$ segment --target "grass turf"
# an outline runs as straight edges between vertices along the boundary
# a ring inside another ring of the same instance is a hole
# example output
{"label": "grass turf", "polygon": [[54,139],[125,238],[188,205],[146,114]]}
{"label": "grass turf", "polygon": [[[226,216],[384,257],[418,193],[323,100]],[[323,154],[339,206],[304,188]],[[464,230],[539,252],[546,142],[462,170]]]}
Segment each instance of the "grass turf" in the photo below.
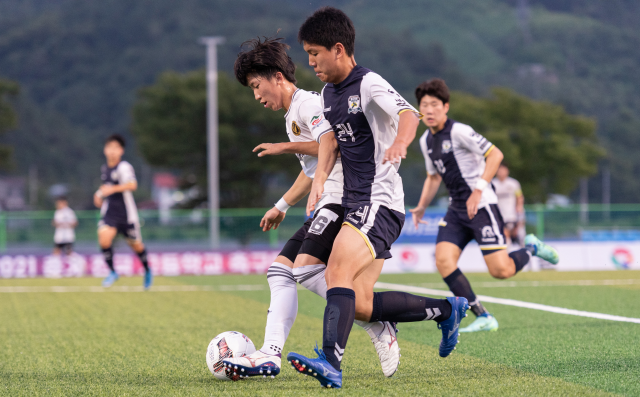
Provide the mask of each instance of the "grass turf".
{"label": "grass turf", "polygon": [[[640,347],[637,343],[640,325],[584,318],[500,305],[486,305],[500,321],[500,331],[493,333],[462,334],[460,345],[451,357],[442,360],[437,354],[440,333],[433,322],[401,324],[399,336],[402,355],[400,370],[390,380],[383,377],[373,348],[366,333],[354,327],[344,359],[344,388],[340,391],[323,391],[314,379],[299,375],[286,365],[277,379],[252,379],[237,383],[216,381],[208,371],[204,357],[207,343],[221,331],[238,330],[251,337],[257,347],[261,346],[269,295],[265,276],[157,277],[155,285],[261,285],[264,289],[254,291],[139,292],[0,293],[0,395],[302,395],[337,393],[348,395],[561,395],[640,394]],[[479,294],[639,318],[639,285],[615,286],[475,287]],[[284,350],[311,354],[314,341],[321,341],[324,301],[305,290],[299,292],[299,315]],[[521,273],[512,281],[640,278],[639,272],[554,273]],[[100,285],[98,279],[18,280],[0,280],[0,286]],[[442,282],[437,275],[383,275],[381,281],[415,285]],[[495,280],[483,274],[473,274],[468,277],[475,283]],[[120,279],[117,285],[140,285],[140,278]]]}

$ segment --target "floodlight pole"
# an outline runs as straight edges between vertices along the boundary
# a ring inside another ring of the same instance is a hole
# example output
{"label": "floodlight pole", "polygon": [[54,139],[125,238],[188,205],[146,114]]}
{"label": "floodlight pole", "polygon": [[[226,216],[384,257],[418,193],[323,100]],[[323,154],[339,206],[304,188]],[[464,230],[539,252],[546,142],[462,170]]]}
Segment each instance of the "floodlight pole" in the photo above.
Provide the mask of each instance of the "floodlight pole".
{"label": "floodlight pole", "polygon": [[220,204],[219,193],[219,150],[218,127],[218,104],[217,85],[218,81],[217,60],[217,45],[224,43],[225,39],[222,37],[202,37],[199,42],[207,47],[207,71],[206,75],[207,81],[207,149],[208,157],[208,197],[210,213],[209,220],[210,243],[212,248],[216,249],[220,247],[219,213]]}

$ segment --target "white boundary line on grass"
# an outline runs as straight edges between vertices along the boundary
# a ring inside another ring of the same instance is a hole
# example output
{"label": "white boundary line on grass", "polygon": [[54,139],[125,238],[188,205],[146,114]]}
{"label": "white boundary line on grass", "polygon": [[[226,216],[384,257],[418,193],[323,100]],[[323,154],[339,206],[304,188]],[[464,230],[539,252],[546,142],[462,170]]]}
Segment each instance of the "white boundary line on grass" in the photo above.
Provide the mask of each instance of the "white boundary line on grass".
{"label": "white boundary line on grass", "polygon": [[[614,321],[634,323],[640,324],[640,318],[632,318],[593,312],[582,311],[540,304],[522,301],[485,296],[481,295],[476,295],[481,301],[486,302],[512,306],[563,314]],[[377,282],[374,288],[433,295],[442,296],[452,296],[452,293],[448,291],[411,286],[391,283]]]}
{"label": "white boundary line on grass", "polygon": [[[640,285],[640,279],[608,279],[604,280],[559,280],[537,281],[504,281],[474,282],[474,287],[495,288],[545,287],[586,286],[617,286]],[[446,288],[446,284],[442,283],[421,283],[416,286],[428,288]]]}

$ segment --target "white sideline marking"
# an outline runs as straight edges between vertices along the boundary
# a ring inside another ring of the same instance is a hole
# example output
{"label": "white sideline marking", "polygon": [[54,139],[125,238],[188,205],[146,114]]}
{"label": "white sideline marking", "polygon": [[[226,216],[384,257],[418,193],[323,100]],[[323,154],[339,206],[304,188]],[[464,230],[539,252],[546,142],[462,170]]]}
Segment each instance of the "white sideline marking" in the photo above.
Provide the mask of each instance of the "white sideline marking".
{"label": "white sideline marking", "polygon": [[[481,301],[499,304],[526,308],[562,314],[572,315],[606,320],[635,323],[640,324],[640,318],[632,318],[612,315],[600,313],[583,311],[557,307],[534,303],[508,299],[498,298],[480,295],[476,295]],[[377,282],[374,287],[381,289],[393,290],[441,296],[453,296],[450,291],[439,290],[391,283]]]}
{"label": "white sideline marking", "polygon": [[[109,288],[105,288],[100,286],[5,286],[0,288],[0,293],[66,293],[89,292],[93,293],[114,292],[146,292],[142,286],[113,286]],[[158,286],[152,286],[148,292],[187,292],[210,291],[253,291],[266,289],[266,285],[221,285],[217,286],[205,285],[160,285]]]}
{"label": "white sideline marking", "polygon": [[[611,279],[609,280],[563,280],[541,281],[505,281],[483,282],[474,282],[474,287],[496,288],[509,287],[548,287],[571,286],[613,286],[636,285],[640,285],[640,279]],[[446,288],[445,283],[422,283],[417,285],[419,286],[429,288]]]}

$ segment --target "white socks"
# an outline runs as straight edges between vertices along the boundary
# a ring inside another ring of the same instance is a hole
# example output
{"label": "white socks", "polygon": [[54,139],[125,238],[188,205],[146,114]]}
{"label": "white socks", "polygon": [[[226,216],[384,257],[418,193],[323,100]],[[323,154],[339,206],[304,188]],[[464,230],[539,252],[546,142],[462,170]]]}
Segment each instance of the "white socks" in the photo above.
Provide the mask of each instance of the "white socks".
{"label": "white socks", "polygon": [[[296,281],[308,290],[318,295],[324,299],[326,299],[327,286],[325,278],[325,265],[318,264],[316,265],[308,265],[293,269],[293,275]],[[384,330],[384,326],[382,322],[378,322],[370,323],[358,320],[354,320],[355,324],[365,329],[371,338],[375,338]]]}
{"label": "white socks", "polygon": [[[267,279],[271,293],[271,297],[270,306],[268,312],[264,344],[260,350],[265,353],[273,355],[281,355],[283,347],[295,320],[298,310],[297,285],[292,273],[292,269],[287,266],[280,263],[274,262],[269,268],[267,272]],[[326,295],[326,283],[325,285],[325,297]]]}

